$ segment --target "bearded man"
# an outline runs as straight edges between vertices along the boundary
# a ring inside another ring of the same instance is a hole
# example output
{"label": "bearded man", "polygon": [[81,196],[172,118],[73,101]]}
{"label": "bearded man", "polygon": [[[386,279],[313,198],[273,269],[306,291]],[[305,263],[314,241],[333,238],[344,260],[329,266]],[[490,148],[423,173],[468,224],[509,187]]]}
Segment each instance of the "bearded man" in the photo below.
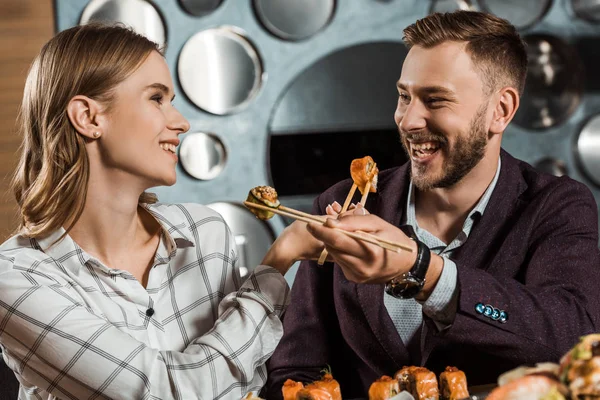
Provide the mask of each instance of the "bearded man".
{"label": "bearded man", "polygon": [[[431,15],[404,29],[404,40],[409,49],[397,84],[398,102],[394,116],[409,163],[380,173],[377,193],[371,195],[366,205],[323,225],[309,224],[310,233],[323,242],[333,262],[320,267],[313,261],[303,262],[294,281],[291,304],[284,319],[284,336],[270,361],[266,398],[279,399],[285,379],[307,382],[316,380],[324,366],[330,365],[345,398],[365,398],[370,384],[382,375],[391,375],[404,365],[423,365],[438,373],[449,365],[463,369],[471,385],[493,383],[501,373],[522,364],[557,360],[583,335],[599,330],[600,282],[597,205],[587,187],[569,178],[545,175],[501,149],[501,136],[517,111],[526,76],[527,58],[524,45],[515,28],[506,21],[485,13],[462,11]],[[411,246],[414,252],[395,253],[342,235],[331,227],[364,231]],[[313,214],[337,213],[353,182],[349,180],[334,185],[315,200]]]}

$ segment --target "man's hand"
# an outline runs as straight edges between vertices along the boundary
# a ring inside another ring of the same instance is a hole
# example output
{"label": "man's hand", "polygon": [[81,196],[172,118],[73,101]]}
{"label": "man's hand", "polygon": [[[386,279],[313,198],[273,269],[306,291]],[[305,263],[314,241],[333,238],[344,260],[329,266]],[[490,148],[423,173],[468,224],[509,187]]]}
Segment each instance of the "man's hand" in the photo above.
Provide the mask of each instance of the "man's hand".
{"label": "man's hand", "polygon": [[[370,215],[360,204],[352,210],[337,217],[339,219],[330,219],[323,225],[310,223],[307,227],[314,237],[324,244],[330,255],[331,259],[339,265],[348,280],[358,283],[385,283],[411,269],[415,262],[417,254],[417,244],[397,228],[375,215]],[[349,231],[364,231],[386,239],[404,244],[412,248],[414,252],[402,251],[398,253],[384,249],[375,245],[351,238],[342,233],[330,228],[338,228]],[[438,256],[432,253],[430,267],[426,277],[426,284],[423,290],[423,295],[428,296],[437,282],[443,266],[443,260]]]}

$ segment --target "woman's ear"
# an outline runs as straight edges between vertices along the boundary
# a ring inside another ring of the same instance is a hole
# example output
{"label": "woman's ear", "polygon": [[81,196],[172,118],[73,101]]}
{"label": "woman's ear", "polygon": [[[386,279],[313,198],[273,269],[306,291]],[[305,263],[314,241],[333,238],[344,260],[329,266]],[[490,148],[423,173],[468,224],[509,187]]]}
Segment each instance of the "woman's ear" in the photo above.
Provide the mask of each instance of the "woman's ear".
{"label": "woman's ear", "polygon": [[519,106],[520,99],[517,90],[511,87],[505,87],[498,92],[498,100],[494,110],[490,129],[490,133],[498,134],[502,134],[514,116]]}
{"label": "woman's ear", "polygon": [[71,123],[78,133],[87,138],[92,140],[100,138],[103,133],[103,128],[100,123],[100,118],[101,108],[98,102],[86,96],[78,95],[71,99],[67,107],[67,113]]}

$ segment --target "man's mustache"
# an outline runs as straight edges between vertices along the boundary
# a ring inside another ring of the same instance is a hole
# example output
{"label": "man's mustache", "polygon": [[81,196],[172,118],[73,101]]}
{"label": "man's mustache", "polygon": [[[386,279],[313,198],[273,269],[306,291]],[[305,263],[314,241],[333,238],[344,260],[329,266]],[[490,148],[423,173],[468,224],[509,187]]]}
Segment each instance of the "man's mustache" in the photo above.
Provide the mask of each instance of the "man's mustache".
{"label": "man's mustache", "polygon": [[447,144],[447,138],[443,135],[425,130],[419,131],[413,131],[407,132],[399,129],[400,134],[403,139],[408,141],[421,142],[436,141],[443,145]]}

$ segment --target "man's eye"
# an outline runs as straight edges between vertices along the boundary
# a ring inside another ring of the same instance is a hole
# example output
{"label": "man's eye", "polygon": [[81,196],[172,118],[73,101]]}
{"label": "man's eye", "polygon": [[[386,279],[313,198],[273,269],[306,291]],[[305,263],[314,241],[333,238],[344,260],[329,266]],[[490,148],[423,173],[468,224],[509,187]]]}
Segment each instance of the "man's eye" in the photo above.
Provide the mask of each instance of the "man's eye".
{"label": "man's eye", "polygon": [[444,101],[446,100],[442,98],[432,97],[427,99],[427,103],[432,104],[439,103]]}
{"label": "man's eye", "polygon": [[399,96],[400,100],[405,103],[411,102],[410,101],[410,97],[405,93],[400,93]]}

